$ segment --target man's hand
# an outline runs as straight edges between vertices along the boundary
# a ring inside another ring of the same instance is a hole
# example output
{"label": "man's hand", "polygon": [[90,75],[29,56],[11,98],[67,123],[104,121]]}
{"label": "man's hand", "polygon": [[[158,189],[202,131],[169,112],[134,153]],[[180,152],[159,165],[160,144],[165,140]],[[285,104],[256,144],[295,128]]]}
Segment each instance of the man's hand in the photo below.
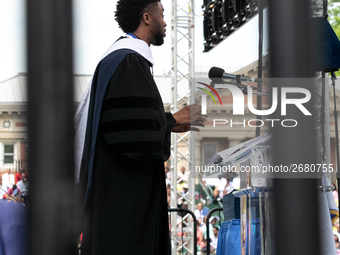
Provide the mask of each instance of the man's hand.
{"label": "man's hand", "polygon": [[190,124],[186,125],[182,125],[174,126],[172,130],[172,132],[178,133],[192,131],[200,131],[199,128],[194,127],[190,126]]}
{"label": "man's hand", "polygon": [[174,119],[175,117],[176,122],[174,126],[172,131],[175,132],[199,131],[199,129],[193,126],[198,126],[205,127],[204,122],[207,121],[206,117],[201,115],[201,106],[196,104],[186,106],[176,113],[173,114]]}

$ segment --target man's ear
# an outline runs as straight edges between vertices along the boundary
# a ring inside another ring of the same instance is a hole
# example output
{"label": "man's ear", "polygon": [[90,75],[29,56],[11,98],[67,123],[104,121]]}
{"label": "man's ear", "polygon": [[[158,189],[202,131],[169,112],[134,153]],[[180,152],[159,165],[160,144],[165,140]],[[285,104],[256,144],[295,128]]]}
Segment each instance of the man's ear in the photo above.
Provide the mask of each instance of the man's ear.
{"label": "man's ear", "polygon": [[148,13],[144,13],[142,16],[142,20],[146,25],[150,25],[151,21],[150,22],[151,17]]}

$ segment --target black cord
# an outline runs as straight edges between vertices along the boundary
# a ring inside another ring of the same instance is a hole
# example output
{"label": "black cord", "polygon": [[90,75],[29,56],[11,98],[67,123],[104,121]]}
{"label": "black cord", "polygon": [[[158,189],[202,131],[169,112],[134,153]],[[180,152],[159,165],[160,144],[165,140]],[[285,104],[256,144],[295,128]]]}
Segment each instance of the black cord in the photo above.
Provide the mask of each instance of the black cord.
{"label": "black cord", "polygon": [[254,89],[259,92],[269,93],[270,92],[263,89],[259,90],[259,88],[251,86],[248,86]]}
{"label": "black cord", "polygon": [[[266,85],[268,89],[268,91],[270,91],[270,87],[269,84],[262,80],[260,81],[265,84],[266,84]],[[261,88],[264,92],[265,90]]]}
{"label": "black cord", "polygon": [[259,51],[258,68],[258,78],[261,79],[262,77],[262,63],[263,45],[263,11],[262,0],[260,0],[258,1],[259,17]]}
{"label": "black cord", "polygon": [[183,235],[184,237],[183,224],[183,217],[182,215],[182,220],[181,224],[182,230],[182,245],[181,243],[182,247],[182,254],[184,254],[184,242]]}
{"label": "black cord", "polygon": [[262,80],[262,83],[266,84],[268,88],[269,90],[269,87],[270,89],[269,84]]}
{"label": "black cord", "polygon": [[[259,24],[259,48],[258,67],[258,79],[262,79],[262,64],[263,44],[263,7],[262,0],[258,0],[258,4]],[[260,110],[262,109],[262,98],[261,96],[257,96],[257,109]],[[256,137],[260,136],[260,131],[261,131],[259,120],[256,129]],[[258,82],[258,91],[262,91],[262,82]],[[261,117],[261,116],[257,116],[258,121]]]}

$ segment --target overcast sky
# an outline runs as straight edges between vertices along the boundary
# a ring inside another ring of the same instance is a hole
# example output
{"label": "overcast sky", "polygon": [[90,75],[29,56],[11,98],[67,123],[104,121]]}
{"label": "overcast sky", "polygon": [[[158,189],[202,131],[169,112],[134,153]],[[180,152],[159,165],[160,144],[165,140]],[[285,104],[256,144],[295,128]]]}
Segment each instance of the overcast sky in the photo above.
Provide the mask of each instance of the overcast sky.
{"label": "overcast sky", "polygon": [[[116,4],[116,0],[74,0],[74,72],[80,74],[92,74],[101,56],[106,50],[117,38],[123,34],[114,20],[114,13]],[[235,71],[249,64],[258,59],[258,21],[257,16],[253,19],[219,45],[214,49],[208,53],[202,53],[203,49],[203,20],[201,6],[201,1],[197,1],[195,8],[196,19],[195,26],[195,68],[197,72],[207,71],[210,66],[220,66],[231,72]],[[25,0],[0,0],[0,33],[1,37],[0,44],[0,82],[14,76],[20,72],[26,72],[25,45]],[[154,74],[164,74],[169,72],[171,67],[171,1],[162,1],[165,11],[165,19],[167,23],[167,35],[164,46],[158,47],[151,47],[155,61]],[[264,53],[266,55],[268,46],[266,39],[267,30],[265,28]]]}

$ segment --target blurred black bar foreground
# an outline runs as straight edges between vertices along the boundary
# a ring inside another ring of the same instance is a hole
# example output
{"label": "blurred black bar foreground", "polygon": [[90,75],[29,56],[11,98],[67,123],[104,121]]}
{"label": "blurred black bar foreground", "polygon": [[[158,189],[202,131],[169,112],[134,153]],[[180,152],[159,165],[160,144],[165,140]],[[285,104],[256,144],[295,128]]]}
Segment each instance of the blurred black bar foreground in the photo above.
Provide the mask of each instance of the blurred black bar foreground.
{"label": "blurred black bar foreground", "polygon": [[30,210],[30,254],[39,255],[58,255],[77,254],[77,241],[74,235],[75,216],[73,206],[74,187],[73,116],[73,68],[72,45],[72,1],[66,0],[26,0],[27,17],[28,77],[29,121],[29,142],[31,203]]}
{"label": "blurred black bar foreground", "polygon": [[[320,250],[317,186],[317,178],[304,179],[288,177],[290,178],[274,179],[274,211],[275,255],[320,254]],[[313,54],[314,56],[311,22],[310,0],[274,0],[269,2],[269,39],[271,78],[311,78],[313,74]],[[271,117],[275,119],[297,119],[298,125],[294,128],[287,128],[277,125],[273,128],[273,149],[274,165],[288,166],[292,163],[299,163],[308,164],[317,163],[316,147],[315,121],[313,117],[303,115],[297,107],[293,106],[287,109],[287,116],[281,116],[279,111]],[[305,87],[312,93],[313,85],[300,79],[283,86]],[[306,107],[314,117],[313,102],[313,96]],[[285,83],[279,82],[277,88]],[[282,105],[279,99],[278,106]]]}

